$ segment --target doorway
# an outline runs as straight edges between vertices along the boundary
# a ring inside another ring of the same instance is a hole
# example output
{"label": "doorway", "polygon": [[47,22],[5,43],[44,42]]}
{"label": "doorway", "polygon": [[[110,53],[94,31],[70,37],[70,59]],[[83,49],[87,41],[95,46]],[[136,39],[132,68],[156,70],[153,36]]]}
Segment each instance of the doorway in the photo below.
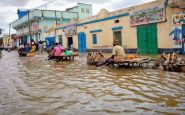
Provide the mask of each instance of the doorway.
{"label": "doorway", "polygon": [[117,40],[119,43],[119,45],[123,46],[122,45],[122,36],[121,31],[114,31],[113,36],[113,38]]}
{"label": "doorway", "polygon": [[72,37],[68,37],[68,48],[70,48],[73,43],[73,38]]}
{"label": "doorway", "polygon": [[59,38],[59,43],[62,47],[63,45],[62,35],[58,36]]}
{"label": "doorway", "polygon": [[46,39],[45,37],[46,45],[46,49],[47,49],[53,45],[56,41],[55,37],[47,37]]}

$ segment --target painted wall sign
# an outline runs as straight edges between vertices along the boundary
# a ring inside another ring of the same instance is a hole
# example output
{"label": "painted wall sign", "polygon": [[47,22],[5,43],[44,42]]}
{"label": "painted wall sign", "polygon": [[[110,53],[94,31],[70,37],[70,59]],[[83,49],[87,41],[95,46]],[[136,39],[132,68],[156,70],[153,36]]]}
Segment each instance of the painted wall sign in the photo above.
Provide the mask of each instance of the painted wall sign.
{"label": "painted wall sign", "polygon": [[77,28],[76,24],[73,24],[65,26],[65,30],[63,31],[65,31],[65,35],[66,37],[76,35],[77,33]]}
{"label": "painted wall sign", "polygon": [[173,27],[173,28],[169,35],[172,36],[173,42],[173,47],[176,48],[181,48],[182,46],[183,41],[182,38],[182,27],[180,26],[177,26]]}
{"label": "painted wall sign", "polygon": [[185,13],[182,13],[178,14],[174,14],[172,18],[173,18],[173,25],[178,25],[185,24]]}
{"label": "painted wall sign", "polygon": [[184,8],[185,4],[185,1],[183,0],[169,0],[169,6],[174,7],[179,7]]}
{"label": "painted wall sign", "polygon": [[165,8],[161,6],[162,7],[155,7],[151,8],[138,11],[132,12],[130,14],[130,25],[133,26],[146,24],[160,22],[165,21]]}

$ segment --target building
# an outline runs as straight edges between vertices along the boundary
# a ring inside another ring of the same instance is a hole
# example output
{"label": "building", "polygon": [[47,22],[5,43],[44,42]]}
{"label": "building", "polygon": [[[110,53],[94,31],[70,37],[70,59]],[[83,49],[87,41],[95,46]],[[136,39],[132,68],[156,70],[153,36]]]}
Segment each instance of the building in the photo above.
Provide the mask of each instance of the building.
{"label": "building", "polygon": [[[127,8],[121,9],[116,11],[110,12],[103,8],[97,15],[86,18],[80,20],[79,19],[77,25],[76,22],[71,22],[67,24],[61,26],[57,28],[57,32],[62,38],[64,47],[69,47],[71,43],[72,45],[80,51],[96,50],[106,50],[111,51],[112,47],[113,40],[117,38],[120,43],[120,45],[125,46],[127,52],[135,52],[139,51],[141,53],[160,53],[166,51],[179,51],[183,53],[185,51],[184,46],[184,42],[181,36],[185,35],[185,8],[183,4],[185,4],[185,0],[157,0],[155,1]],[[75,26],[77,29],[76,34],[70,34],[72,35],[66,34],[70,30],[74,30]]]}
{"label": "building", "polygon": [[3,34],[2,41],[3,41],[3,45],[5,48],[9,45],[10,45],[11,40],[10,39],[9,40],[10,36],[6,34]]}
{"label": "building", "polygon": [[[59,25],[67,23],[73,19],[74,20],[85,18],[91,16],[92,16],[92,5],[88,4],[86,4],[78,3],[76,7],[66,9],[66,11],[42,10],[37,9],[31,10],[20,10],[19,8],[17,13],[19,18],[15,21],[12,23],[12,27],[16,30],[17,38],[16,36],[18,44],[22,43],[25,44],[29,43],[32,38],[35,42],[42,41],[46,41],[46,47],[49,47],[51,44],[59,41],[60,40],[56,39],[57,34],[56,33],[56,29]],[[87,9],[88,13],[84,14],[84,9],[86,11]]]}
{"label": "building", "polygon": [[0,47],[4,46],[3,45],[3,37],[0,37]]}

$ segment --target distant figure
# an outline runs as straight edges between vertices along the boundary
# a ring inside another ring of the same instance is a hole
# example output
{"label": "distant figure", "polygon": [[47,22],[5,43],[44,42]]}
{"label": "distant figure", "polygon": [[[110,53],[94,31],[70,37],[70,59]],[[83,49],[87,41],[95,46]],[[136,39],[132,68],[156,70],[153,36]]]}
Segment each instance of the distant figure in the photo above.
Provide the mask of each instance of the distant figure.
{"label": "distant figure", "polygon": [[19,45],[19,49],[22,48],[24,48],[24,46],[25,45],[21,44]]}
{"label": "distant figure", "polygon": [[4,46],[0,46],[0,59],[3,55],[2,53],[3,47]]}
{"label": "distant figure", "polygon": [[24,48],[25,53],[28,53],[31,49],[30,45],[28,44],[26,44]]}
{"label": "distant figure", "polygon": [[31,42],[31,49],[29,53],[32,53],[36,51],[36,46],[35,42]]}
{"label": "distant figure", "polygon": [[61,55],[63,51],[63,47],[57,43],[56,44],[54,48],[54,55],[55,57],[60,56],[61,56]]}
{"label": "distant figure", "polygon": [[43,52],[43,45],[41,40],[38,45],[39,51],[42,52]]}
{"label": "distant figure", "polygon": [[74,48],[73,44],[71,44],[70,48],[73,53]]}
{"label": "distant figure", "polygon": [[24,46],[25,45],[21,44],[19,46],[18,52],[20,57],[26,56],[28,54],[24,52]]}
{"label": "distant figure", "polygon": [[8,43],[7,48],[8,52],[11,52],[11,48],[9,44]]}
{"label": "distant figure", "polygon": [[61,56],[62,51],[62,47],[57,43],[56,42],[54,48],[51,48],[49,54],[48,52],[49,56],[48,55],[49,59],[48,60],[52,59],[56,59],[60,56]]}

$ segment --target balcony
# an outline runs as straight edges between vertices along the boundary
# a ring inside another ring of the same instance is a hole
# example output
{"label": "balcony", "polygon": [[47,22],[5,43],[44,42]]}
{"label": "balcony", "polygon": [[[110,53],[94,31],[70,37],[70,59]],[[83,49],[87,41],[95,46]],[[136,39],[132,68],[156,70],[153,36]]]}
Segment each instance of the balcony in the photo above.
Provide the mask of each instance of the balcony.
{"label": "balcony", "polygon": [[62,11],[46,10],[36,10],[32,11],[27,15],[13,22],[12,25],[13,28],[16,29],[23,26],[24,25],[30,21],[37,20],[42,19],[40,18],[47,19],[52,19],[56,20],[57,19],[61,21],[69,21],[73,18],[78,18],[78,13]]}
{"label": "balcony", "polygon": [[21,26],[27,22],[28,22],[28,15],[25,16],[17,20],[12,23],[12,27],[15,29],[19,27],[20,26]]}

